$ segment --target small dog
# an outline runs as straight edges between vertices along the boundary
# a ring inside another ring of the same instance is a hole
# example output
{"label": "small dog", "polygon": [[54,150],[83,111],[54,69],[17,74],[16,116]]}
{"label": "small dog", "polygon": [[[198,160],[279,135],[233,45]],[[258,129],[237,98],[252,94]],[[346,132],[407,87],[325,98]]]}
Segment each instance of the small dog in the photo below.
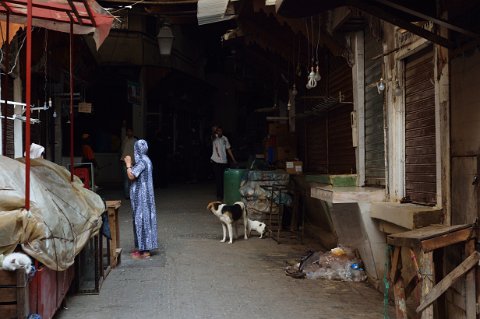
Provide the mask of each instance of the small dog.
{"label": "small dog", "polygon": [[248,239],[247,230],[248,221],[246,208],[244,203],[240,201],[236,202],[232,205],[227,205],[217,201],[208,204],[207,209],[211,211],[214,215],[218,217],[222,224],[223,234],[223,238],[221,242],[226,242],[226,231],[228,228],[228,234],[230,239],[229,244],[233,244],[232,233],[232,226],[235,226],[235,232],[237,235],[237,222],[243,219],[244,229],[244,239]]}
{"label": "small dog", "polygon": [[2,264],[2,268],[5,270],[12,271],[23,268],[25,269],[26,274],[29,274],[32,268],[32,262],[30,258],[30,257],[23,253],[15,253],[15,252],[5,256]]}
{"label": "small dog", "polygon": [[263,236],[267,230],[266,225],[266,224],[261,222],[248,219],[248,228],[247,226],[248,232],[249,237],[250,235],[252,230],[254,230],[260,234],[260,237],[258,238],[263,238]]}

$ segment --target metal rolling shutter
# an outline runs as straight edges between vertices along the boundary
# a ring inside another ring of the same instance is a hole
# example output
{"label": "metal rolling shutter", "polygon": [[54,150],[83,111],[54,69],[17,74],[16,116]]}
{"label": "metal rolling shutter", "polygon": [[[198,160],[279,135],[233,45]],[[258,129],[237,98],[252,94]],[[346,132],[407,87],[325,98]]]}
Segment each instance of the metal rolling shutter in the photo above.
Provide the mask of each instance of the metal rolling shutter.
{"label": "metal rolling shutter", "polygon": [[382,75],[381,67],[382,65],[382,59],[371,59],[383,52],[381,43],[374,39],[370,32],[366,32],[364,41],[365,55],[365,148],[365,185],[385,185],[384,127],[384,93],[379,94],[377,88],[371,84],[376,83]]}
{"label": "metal rolling shutter", "polygon": [[[338,103],[319,115],[313,116],[305,120],[305,159],[306,163],[305,168],[306,171],[327,174],[348,174],[356,172],[355,151],[352,145],[352,138],[350,118],[350,114],[353,109],[353,104],[348,104]],[[328,84],[325,94],[323,90],[320,94],[338,98],[340,91],[344,101],[352,102],[352,76],[350,68],[342,57],[332,57],[329,64],[330,73],[324,75]],[[315,104],[315,100],[309,100],[309,104]]]}
{"label": "metal rolling shutter", "polygon": [[436,160],[435,137],[435,96],[433,80],[433,53],[432,48],[427,49],[407,58],[405,65],[405,181],[406,195],[415,203],[430,205],[436,205]]}
{"label": "metal rolling shutter", "polygon": [[[353,109],[353,104],[338,104],[328,112],[328,174],[345,174],[356,173],[356,167],[355,150],[352,144],[352,136],[350,115]],[[353,102],[352,81],[352,73],[351,69],[347,64],[344,58],[336,57],[332,60],[331,73],[328,80],[329,86],[329,96],[338,97],[340,91],[343,97],[343,101]]]}
{"label": "metal rolling shutter", "polygon": [[327,132],[328,134],[326,113],[325,116],[315,117],[311,119],[306,122],[306,137],[307,145],[306,149],[307,153],[306,159],[307,157],[307,171],[311,172],[324,173],[324,174],[328,173],[328,161]]}
{"label": "metal rolling shutter", "polygon": [[[1,118],[2,122],[2,134],[6,133],[6,140],[5,151],[4,155],[11,158],[14,158],[14,121],[9,119],[6,120]],[[5,87],[2,87],[3,91],[3,95],[2,98],[8,100],[10,96],[13,96],[13,80],[9,77],[2,77],[2,85],[5,85],[6,81],[8,81],[8,91],[5,91]],[[14,111],[14,107],[11,105],[6,105],[6,113],[7,117],[13,117]],[[1,103],[2,113],[4,109],[4,104]]]}

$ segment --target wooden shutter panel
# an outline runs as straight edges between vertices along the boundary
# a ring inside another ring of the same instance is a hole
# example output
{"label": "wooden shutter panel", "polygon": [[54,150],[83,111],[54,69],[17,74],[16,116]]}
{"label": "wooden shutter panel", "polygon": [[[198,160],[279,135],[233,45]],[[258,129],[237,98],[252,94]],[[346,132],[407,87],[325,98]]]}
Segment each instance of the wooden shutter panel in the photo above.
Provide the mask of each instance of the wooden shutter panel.
{"label": "wooden shutter panel", "polygon": [[409,196],[412,202],[429,205],[436,205],[436,159],[435,136],[435,95],[433,77],[433,51],[431,47],[430,48],[420,52],[408,58],[405,64],[405,179],[406,195]]}

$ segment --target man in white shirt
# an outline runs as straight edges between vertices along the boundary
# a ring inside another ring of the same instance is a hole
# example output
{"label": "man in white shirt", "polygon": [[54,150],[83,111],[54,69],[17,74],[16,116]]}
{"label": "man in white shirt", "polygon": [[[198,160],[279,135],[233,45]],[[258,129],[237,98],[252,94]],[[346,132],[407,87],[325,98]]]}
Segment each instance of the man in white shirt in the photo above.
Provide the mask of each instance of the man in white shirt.
{"label": "man in white shirt", "polygon": [[[126,131],[126,135],[124,139],[122,144],[122,148],[121,161],[125,161],[124,160],[127,155],[131,157],[133,163],[134,161],[134,145],[137,140],[137,139],[133,134],[133,129],[131,128],[127,128]],[[123,169],[123,176],[124,195],[126,199],[129,199],[130,189],[130,181],[127,174],[126,170],[125,165],[120,165]]]}
{"label": "man in white shirt", "polygon": [[231,146],[226,136],[223,136],[223,129],[219,126],[217,126],[212,129],[213,133],[212,140],[212,152],[211,161],[214,173],[216,185],[216,192],[217,200],[222,201],[224,195],[223,191],[224,185],[224,172],[227,167],[228,163],[227,153],[231,158],[234,164],[236,162],[235,158],[231,150]]}

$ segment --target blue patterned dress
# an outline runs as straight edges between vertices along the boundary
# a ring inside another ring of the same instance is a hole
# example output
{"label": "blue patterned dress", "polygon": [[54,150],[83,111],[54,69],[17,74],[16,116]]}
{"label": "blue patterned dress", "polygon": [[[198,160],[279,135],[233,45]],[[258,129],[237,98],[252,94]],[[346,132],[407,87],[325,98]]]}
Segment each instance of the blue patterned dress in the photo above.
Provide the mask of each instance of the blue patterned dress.
{"label": "blue patterned dress", "polygon": [[133,217],[133,222],[135,243],[135,247],[142,251],[146,251],[158,248],[156,212],[153,184],[152,171],[152,163],[147,155],[148,147],[146,140],[138,140],[134,146],[135,165],[131,168],[131,173],[137,178],[131,182],[130,195]]}

